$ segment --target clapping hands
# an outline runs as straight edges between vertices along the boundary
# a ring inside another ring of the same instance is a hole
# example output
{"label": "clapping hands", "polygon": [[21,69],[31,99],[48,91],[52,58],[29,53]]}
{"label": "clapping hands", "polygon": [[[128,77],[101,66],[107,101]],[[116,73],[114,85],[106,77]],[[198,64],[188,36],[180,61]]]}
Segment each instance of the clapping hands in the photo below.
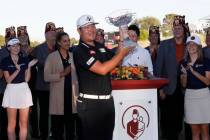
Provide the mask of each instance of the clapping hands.
{"label": "clapping hands", "polygon": [[190,65],[188,65],[189,68],[192,73],[194,72],[194,70],[192,66]]}
{"label": "clapping hands", "polygon": [[185,68],[181,63],[181,71],[183,74],[187,74],[187,71],[188,67]]}
{"label": "clapping hands", "polygon": [[181,67],[181,71],[183,74],[187,74],[187,71],[190,70],[192,74],[194,71],[194,70],[191,64],[187,64],[187,66],[185,68],[182,64]]}
{"label": "clapping hands", "polygon": [[66,75],[68,75],[71,71],[71,65],[70,65],[64,69],[65,76]]}
{"label": "clapping hands", "polygon": [[15,66],[18,71],[20,71],[20,65],[16,63]]}
{"label": "clapping hands", "polygon": [[71,65],[70,65],[64,69],[60,74],[60,77],[64,77],[70,73],[71,71]]}

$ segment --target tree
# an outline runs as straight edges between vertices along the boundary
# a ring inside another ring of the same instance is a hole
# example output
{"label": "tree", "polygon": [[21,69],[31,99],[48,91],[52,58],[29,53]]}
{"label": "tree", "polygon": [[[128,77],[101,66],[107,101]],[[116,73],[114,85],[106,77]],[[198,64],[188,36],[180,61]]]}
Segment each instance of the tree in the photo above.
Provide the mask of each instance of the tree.
{"label": "tree", "polygon": [[138,20],[138,22],[141,26],[141,29],[148,30],[149,30],[149,27],[155,25],[156,26],[160,26],[161,25],[159,20],[155,17],[154,17],[146,16],[148,17],[144,17]]}
{"label": "tree", "polygon": [[30,41],[30,45],[31,47],[35,47],[41,43],[37,41]]}
{"label": "tree", "polygon": [[144,40],[143,41],[148,39],[148,34],[149,36],[148,30],[149,32],[149,27],[154,25],[159,26],[160,26],[160,22],[157,18],[148,16],[146,17],[144,17],[140,19],[137,19],[135,22],[140,25],[141,29],[140,27],[140,40]]}
{"label": "tree", "polygon": [[177,15],[175,14],[171,13],[173,14],[166,14],[163,20],[163,23],[161,27],[162,35],[164,37],[168,37],[173,35],[172,31],[172,27],[174,19],[174,15],[175,16]]}
{"label": "tree", "polygon": [[140,40],[144,41],[147,40],[149,35],[148,30],[142,29],[140,29]]}
{"label": "tree", "polygon": [[2,46],[6,43],[5,42],[4,36],[0,35],[0,46]]}
{"label": "tree", "polygon": [[74,45],[79,43],[79,41],[74,38],[69,39],[71,40],[71,44]]}

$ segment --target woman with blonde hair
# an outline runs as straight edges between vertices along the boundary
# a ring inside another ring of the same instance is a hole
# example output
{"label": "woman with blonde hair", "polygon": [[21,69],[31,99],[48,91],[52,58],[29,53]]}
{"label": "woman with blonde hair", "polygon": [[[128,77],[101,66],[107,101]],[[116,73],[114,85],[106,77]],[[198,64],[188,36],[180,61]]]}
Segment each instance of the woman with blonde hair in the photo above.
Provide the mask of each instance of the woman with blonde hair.
{"label": "woman with blonde hair", "polygon": [[203,57],[201,42],[199,37],[197,36],[191,36],[189,37],[188,37],[186,42],[187,46],[186,50],[187,54],[185,59],[181,61],[181,63],[180,67],[181,73],[180,77],[182,86],[186,88],[184,102],[184,104],[185,122],[190,125],[192,133],[192,139],[195,140],[209,140],[209,129],[208,125],[210,122],[210,114],[209,110],[210,102],[210,91],[208,87],[210,84],[210,60],[206,58]]}

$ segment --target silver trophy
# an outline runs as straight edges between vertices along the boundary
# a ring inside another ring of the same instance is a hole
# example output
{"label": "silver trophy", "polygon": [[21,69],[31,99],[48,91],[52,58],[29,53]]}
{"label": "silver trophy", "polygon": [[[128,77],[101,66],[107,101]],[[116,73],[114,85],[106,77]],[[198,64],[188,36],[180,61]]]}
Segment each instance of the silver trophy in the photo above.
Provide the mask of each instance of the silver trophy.
{"label": "silver trophy", "polygon": [[108,23],[117,27],[119,27],[120,32],[120,36],[123,40],[123,45],[126,47],[131,46],[135,46],[137,45],[135,41],[134,43],[133,41],[129,39],[127,31],[128,31],[127,25],[134,19],[135,15],[135,13],[133,13],[129,10],[125,9],[124,10],[120,10],[113,12],[110,14],[109,15],[109,16],[105,18],[107,22]]}

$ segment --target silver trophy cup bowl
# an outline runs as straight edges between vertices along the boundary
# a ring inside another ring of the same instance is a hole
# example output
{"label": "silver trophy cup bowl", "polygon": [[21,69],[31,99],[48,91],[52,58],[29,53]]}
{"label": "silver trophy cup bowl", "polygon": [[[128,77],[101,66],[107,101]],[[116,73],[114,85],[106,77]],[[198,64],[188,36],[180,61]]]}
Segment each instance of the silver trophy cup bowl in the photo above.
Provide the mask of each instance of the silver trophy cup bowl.
{"label": "silver trophy cup bowl", "polygon": [[113,12],[110,14],[109,15],[109,16],[105,18],[106,22],[117,27],[119,27],[121,37],[123,38],[123,45],[124,47],[135,46],[137,45],[135,41],[134,43],[133,41],[129,39],[127,31],[128,29],[127,30],[127,25],[131,22],[132,22],[135,16],[135,13],[133,13],[129,10],[125,9],[124,10],[120,10]]}

